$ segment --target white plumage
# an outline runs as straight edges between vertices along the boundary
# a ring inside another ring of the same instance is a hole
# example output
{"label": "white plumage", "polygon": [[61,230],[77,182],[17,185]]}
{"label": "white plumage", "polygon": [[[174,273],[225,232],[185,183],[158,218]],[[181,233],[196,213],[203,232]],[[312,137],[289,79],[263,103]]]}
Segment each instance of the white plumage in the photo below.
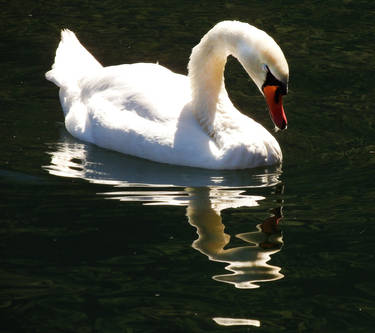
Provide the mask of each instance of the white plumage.
{"label": "white plumage", "polygon": [[223,74],[227,56],[230,54],[237,58],[260,89],[266,78],[266,67],[272,70],[273,75],[284,82],[288,80],[288,66],[281,50],[271,37],[264,32],[244,23],[232,21],[225,21],[218,24],[207,33],[193,50],[190,58],[188,76],[177,74],[158,64],[141,63],[104,67],[81,45],[73,32],[64,29],[56,54],[55,62],[50,71],[46,73],[46,78],[60,87],[60,101],[64,111],[66,128],[75,137],[105,148],[159,162],[212,169],[240,169],[280,163],[282,159],[280,147],[274,137],[262,126],[238,111],[233,105],[228,97],[225,87]]}

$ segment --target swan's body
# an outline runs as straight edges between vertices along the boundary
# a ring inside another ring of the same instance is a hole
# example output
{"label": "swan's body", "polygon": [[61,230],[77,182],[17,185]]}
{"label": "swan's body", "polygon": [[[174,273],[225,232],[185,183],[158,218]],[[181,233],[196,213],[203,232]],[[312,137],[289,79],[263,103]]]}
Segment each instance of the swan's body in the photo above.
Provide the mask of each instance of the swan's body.
{"label": "swan's body", "polygon": [[[46,78],[60,87],[60,99],[65,115],[65,124],[67,129],[73,136],[105,148],[163,163],[215,169],[239,169],[279,163],[282,159],[281,149],[274,137],[262,126],[238,111],[231,102],[225,89],[223,74],[227,56],[232,53],[241,63],[260,89],[264,91],[265,82],[269,75],[285,88],[288,80],[288,67],[282,52],[273,39],[263,32],[247,24],[227,21],[219,23],[204,36],[199,44],[194,48],[190,59],[188,76],[174,73],[162,66],[155,64],[141,63],[108,67],[103,67],[94,58],[79,42],[73,33],[67,30],[62,31],[62,39],[56,52],[55,62],[51,71],[46,73]],[[276,123],[282,121],[281,127],[286,127],[286,119],[281,107],[282,116],[276,119]]]}

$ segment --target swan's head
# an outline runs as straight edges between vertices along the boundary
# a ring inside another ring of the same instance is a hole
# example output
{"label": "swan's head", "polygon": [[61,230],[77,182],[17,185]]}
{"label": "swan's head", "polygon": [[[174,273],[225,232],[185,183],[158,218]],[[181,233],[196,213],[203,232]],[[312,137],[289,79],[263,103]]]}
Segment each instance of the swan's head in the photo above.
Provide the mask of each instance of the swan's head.
{"label": "swan's head", "polygon": [[242,30],[241,38],[237,38],[237,58],[265,97],[269,110],[271,118],[276,126],[281,130],[287,128],[287,121],[282,102],[282,96],[287,94],[288,88],[289,70],[287,62],[282,51],[276,42],[267,34],[263,31],[246,24],[247,28]]}

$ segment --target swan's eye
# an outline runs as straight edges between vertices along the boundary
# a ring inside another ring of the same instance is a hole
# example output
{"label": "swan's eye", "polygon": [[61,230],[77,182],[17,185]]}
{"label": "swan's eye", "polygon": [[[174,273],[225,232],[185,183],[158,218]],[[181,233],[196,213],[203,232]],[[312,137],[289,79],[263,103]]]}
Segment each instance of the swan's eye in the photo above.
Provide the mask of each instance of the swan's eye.
{"label": "swan's eye", "polygon": [[264,65],[267,71],[267,73],[266,78],[262,87],[262,89],[267,86],[277,86],[279,87],[276,92],[275,97],[275,101],[278,102],[280,94],[281,95],[286,95],[287,93],[287,88],[286,84],[277,79],[271,72],[268,66],[266,65]]}

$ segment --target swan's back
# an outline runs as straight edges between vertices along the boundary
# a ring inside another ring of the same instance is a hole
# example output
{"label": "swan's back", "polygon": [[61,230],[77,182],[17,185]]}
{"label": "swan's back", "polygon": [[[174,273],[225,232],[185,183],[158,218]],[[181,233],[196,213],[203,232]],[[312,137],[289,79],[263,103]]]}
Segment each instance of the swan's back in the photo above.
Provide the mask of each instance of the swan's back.
{"label": "swan's back", "polygon": [[143,118],[154,121],[165,122],[178,118],[179,112],[191,98],[187,77],[182,75],[176,74],[166,68],[156,64],[144,63],[106,67],[92,73],[80,80],[79,84],[82,102],[91,104],[92,99],[99,101],[111,103],[119,112],[132,112]]}

